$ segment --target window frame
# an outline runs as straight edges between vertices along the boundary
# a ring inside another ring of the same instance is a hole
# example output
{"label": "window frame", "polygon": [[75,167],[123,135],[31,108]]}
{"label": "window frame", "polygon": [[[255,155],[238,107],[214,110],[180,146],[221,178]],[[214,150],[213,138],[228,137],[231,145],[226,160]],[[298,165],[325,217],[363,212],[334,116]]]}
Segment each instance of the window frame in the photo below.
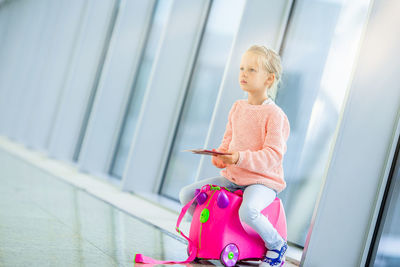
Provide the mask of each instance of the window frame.
{"label": "window frame", "polygon": [[[393,30],[394,21],[400,24],[400,19],[395,13],[392,2],[385,0],[374,0],[370,6],[368,20],[364,28],[364,32],[354,70],[351,84],[348,88],[335,135],[334,145],[331,149],[329,161],[326,168],[324,180],[315,208],[301,262],[301,266],[337,266],[337,262],[333,258],[337,255],[344,255],[345,266],[365,266],[373,235],[394,155],[399,135],[400,100],[399,77],[394,71],[388,71],[384,79],[377,84],[376,76],[371,75],[374,71],[383,67],[388,70],[400,69],[399,53],[396,47],[400,46],[400,40],[393,37]],[[384,47],[386,52],[376,56],[376,44],[377,40],[386,40],[390,45]]]}

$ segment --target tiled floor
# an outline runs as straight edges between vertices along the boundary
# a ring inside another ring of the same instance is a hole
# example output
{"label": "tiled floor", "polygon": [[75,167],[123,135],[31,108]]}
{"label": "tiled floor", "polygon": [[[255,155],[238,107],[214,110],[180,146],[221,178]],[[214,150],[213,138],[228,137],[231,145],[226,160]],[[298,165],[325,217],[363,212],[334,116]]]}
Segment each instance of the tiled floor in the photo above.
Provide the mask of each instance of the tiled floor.
{"label": "tiled floor", "polygon": [[[181,238],[113,206],[94,196],[86,191],[69,184],[5,151],[0,149],[0,266],[133,266],[134,253],[140,253],[159,259],[186,260],[186,244]],[[196,263],[189,266],[212,265],[221,265],[218,261]],[[243,266],[257,266],[258,262],[242,263]],[[284,266],[296,266],[288,263]]]}

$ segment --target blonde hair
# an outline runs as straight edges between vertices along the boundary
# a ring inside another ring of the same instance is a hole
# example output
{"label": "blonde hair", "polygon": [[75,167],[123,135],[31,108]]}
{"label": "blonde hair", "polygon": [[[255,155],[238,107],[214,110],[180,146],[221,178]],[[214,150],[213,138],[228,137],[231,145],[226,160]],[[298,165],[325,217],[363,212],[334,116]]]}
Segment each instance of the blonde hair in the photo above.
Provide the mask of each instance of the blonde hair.
{"label": "blonde hair", "polygon": [[278,88],[278,86],[281,81],[282,68],[280,55],[272,49],[262,45],[254,45],[249,48],[246,52],[251,52],[259,55],[259,62],[260,64],[266,72],[275,74],[275,78],[273,83],[270,88],[267,89],[268,96],[275,100]]}

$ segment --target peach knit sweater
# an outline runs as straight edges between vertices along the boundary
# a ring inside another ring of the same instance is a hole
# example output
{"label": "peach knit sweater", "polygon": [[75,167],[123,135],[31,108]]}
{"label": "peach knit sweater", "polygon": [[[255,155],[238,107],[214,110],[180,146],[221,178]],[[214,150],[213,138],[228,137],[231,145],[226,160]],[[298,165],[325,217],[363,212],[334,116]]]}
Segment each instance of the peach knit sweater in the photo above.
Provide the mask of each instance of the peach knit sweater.
{"label": "peach knit sweater", "polygon": [[239,151],[239,161],[235,164],[229,165],[219,173],[223,176],[238,185],[263,184],[279,193],[286,187],[282,163],[284,155],[287,149],[286,143],[290,133],[290,125],[287,117],[283,110],[272,101],[258,105],[251,105],[245,99],[240,99],[234,103],[229,113],[228,121],[223,139],[218,151]]}

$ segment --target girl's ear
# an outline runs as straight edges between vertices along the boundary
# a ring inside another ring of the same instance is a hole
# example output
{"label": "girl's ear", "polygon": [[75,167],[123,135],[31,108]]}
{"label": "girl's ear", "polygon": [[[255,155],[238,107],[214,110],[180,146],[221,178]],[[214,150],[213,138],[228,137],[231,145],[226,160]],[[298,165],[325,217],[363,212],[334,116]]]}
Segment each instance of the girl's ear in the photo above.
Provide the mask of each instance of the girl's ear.
{"label": "girl's ear", "polygon": [[267,86],[269,88],[271,87],[275,79],[275,73],[267,73],[266,79],[265,80],[265,84],[264,82],[265,86]]}

